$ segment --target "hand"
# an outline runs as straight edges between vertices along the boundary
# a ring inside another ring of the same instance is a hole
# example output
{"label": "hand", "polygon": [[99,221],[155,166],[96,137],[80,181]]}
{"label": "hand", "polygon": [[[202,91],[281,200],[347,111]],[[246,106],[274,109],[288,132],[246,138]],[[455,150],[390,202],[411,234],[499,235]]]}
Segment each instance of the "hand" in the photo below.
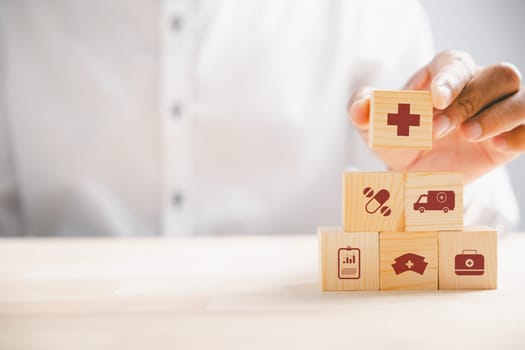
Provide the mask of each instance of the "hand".
{"label": "hand", "polygon": [[[497,167],[510,161],[525,151],[525,88],[521,85],[521,75],[514,66],[504,63],[483,67],[477,66],[468,54],[454,51],[445,51],[436,56],[431,62],[413,75],[404,88],[410,90],[431,90],[434,108],[434,137],[432,150],[426,151],[402,150],[373,150],[393,171],[431,171],[452,170],[464,172],[465,181],[469,182]],[[363,137],[367,138],[369,117],[369,93],[372,88],[362,88],[353,95],[348,111],[351,119],[356,127],[360,130]]]}

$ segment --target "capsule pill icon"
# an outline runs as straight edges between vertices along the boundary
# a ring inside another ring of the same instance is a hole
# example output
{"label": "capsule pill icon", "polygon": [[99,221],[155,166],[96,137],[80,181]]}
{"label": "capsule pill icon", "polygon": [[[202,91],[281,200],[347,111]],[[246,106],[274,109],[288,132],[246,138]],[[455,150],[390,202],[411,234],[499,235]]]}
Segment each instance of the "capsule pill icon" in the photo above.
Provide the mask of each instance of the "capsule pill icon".
{"label": "capsule pill icon", "polygon": [[370,198],[366,204],[365,207],[366,212],[370,214],[375,214],[378,210],[384,216],[389,216],[391,213],[391,209],[387,206],[383,205],[389,200],[390,194],[386,189],[380,189],[376,194],[371,187],[366,187],[363,191],[363,193],[366,198]]}

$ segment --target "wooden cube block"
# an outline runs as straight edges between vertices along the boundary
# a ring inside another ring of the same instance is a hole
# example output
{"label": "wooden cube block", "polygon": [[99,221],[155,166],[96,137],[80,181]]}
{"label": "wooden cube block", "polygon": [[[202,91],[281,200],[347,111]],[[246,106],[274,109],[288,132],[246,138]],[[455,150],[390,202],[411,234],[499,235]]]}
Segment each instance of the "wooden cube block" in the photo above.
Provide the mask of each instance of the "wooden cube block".
{"label": "wooden cube block", "polygon": [[405,176],[405,223],[406,231],[428,231],[459,230],[463,230],[463,174],[456,172],[422,172],[418,173],[407,173]]}
{"label": "wooden cube block", "polygon": [[318,229],[319,245],[320,253],[319,257],[320,275],[320,282],[321,290],[326,291],[361,290],[379,290],[379,241],[378,232],[345,232],[339,227],[326,227]]}
{"label": "wooden cube block", "polygon": [[416,149],[423,149],[427,150],[432,148],[432,137],[433,105],[430,91],[394,91],[376,90],[371,93],[370,108],[369,137],[369,146],[372,148],[393,148]]}
{"label": "wooden cube block", "polygon": [[393,231],[404,231],[403,188],[404,177],[402,173],[384,172],[369,173],[359,172],[345,172],[343,175],[343,225],[344,231],[350,232],[355,231],[360,232]]}
{"label": "wooden cube block", "polygon": [[439,257],[440,261],[439,272],[439,289],[497,289],[497,232],[489,228],[471,227],[473,228],[467,228],[463,231],[452,232],[448,231],[439,233]]}
{"label": "wooden cube block", "polygon": [[438,232],[380,232],[380,290],[396,290],[407,289],[418,290],[422,289],[431,290],[438,288]]}

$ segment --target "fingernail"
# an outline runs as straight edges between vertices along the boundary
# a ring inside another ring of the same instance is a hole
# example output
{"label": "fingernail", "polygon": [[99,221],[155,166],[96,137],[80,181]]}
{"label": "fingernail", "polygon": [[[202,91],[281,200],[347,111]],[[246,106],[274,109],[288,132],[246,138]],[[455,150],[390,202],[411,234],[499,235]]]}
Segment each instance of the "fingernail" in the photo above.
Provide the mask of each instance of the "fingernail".
{"label": "fingernail", "polygon": [[465,137],[471,141],[475,141],[479,139],[482,135],[482,129],[480,123],[473,121],[467,123],[462,126],[462,131]]}
{"label": "fingernail", "polygon": [[354,102],[354,103],[358,103],[360,104],[365,102],[366,100],[367,102],[368,96],[364,96],[362,97],[361,97]]}
{"label": "fingernail", "polygon": [[494,139],[493,137],[493,142],[497,148],[498,148],[502,151],[507,152],[509,151],[509,147],[507,141],[502,137],[495,137]]}
{"label": "fingernail", "polygon": [[441,115],[436,118],[434,122],[435,134],[438,138],[440,138],[447,134],[451,127],[450,118],[445,115]]}
{"label": "fingernail", "polygon": [[452,91],[450,87],[448,85],[444,84],[440,84],[437,89],[439,94],[441,97],[441,101],[448,105],[451,101],[450,101],[452,97]]}
{"label": "fingernail", "polygon": [[361,97],[361,98],[354,100],[350,105],[350,107],[353,107],[358,106],[362,104],[366,101],[366,97]]}

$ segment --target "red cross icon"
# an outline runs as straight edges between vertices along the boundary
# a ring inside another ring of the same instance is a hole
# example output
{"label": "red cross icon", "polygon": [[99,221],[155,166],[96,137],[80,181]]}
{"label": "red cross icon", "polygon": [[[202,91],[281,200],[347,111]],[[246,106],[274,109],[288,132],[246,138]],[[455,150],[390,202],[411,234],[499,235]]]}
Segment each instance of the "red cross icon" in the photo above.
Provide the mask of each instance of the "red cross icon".
{"label": "red cross icon", "polygon": [[406,265],[408,269],[412,269],[412,268],[414,265],[414,263],[410,260],[409,260],[404,264]]}
{"label": "red cross icon", "polygon": [[398,113],[387,113],[387,125],[392,125],[397,126],[397,136],[409,136],[409,130],[410,126],[420,126],[420,114],[410,114],[410,104],[398,103]]}

